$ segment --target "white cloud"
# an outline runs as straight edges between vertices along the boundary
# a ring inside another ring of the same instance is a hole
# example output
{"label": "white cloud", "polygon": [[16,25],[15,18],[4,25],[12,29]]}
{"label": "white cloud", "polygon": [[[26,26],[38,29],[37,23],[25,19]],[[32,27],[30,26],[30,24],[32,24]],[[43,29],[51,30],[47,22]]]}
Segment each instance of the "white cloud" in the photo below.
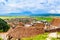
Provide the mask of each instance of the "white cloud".
{"label": "white cloud", "polygon": [[50,10],[49,13],[56,13],[56,10]]}
{"label": "white cloud", "polygon": [[[0,12],[3,13],[18,12],[24,11],[24,10],[33,12],[33,13],[37,11],[37,10],[41,10],[44,12],[46,11],[43,11],[44,10],[46,10],[48,13],[60,13],[59,10],[60,12],[60,9],[59,0],[29,0],[31,1],[27,0],[9,0],[6,2],[5,0],[1,0],[0,2],[1,3],[2,1],[3,3],[4,1],[5,5],[1,6],[1,4],[0,5]],[[57,5],[57,6],[56,7],[56,5]]]}
{"label": "white cloud", "polygon": [[8,4],[8,6],[12,7],[16,7],[16,4]]}
{"label": "white cloud", "polygon": [[59,12],[60,14],[60,10],[56,10],[58,14]]}

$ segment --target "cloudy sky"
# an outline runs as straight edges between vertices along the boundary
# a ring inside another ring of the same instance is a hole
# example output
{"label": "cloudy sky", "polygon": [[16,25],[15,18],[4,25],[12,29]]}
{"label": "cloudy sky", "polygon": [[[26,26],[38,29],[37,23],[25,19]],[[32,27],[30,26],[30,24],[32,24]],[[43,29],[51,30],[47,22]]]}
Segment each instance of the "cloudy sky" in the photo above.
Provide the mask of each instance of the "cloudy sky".
{"label": "cloudy sky", "polygon": [[60,13],[60,0],[0,0],[0,14],[4,14],[15,13],[21,13],[27,11],[25,12],[29,12],[37,14],[38,12],[38,14],[43,13]]}

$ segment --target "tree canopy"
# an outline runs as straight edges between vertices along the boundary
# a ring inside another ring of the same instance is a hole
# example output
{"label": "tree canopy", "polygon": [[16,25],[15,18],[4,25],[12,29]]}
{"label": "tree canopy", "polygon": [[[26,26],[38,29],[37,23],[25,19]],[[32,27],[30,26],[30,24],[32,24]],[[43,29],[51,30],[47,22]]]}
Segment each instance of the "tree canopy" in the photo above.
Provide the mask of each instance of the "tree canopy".
{"label": "tree canopy", "polygon": [[10,27],[7,23],[7,22],[0,18],[0,32],[7,32]]}

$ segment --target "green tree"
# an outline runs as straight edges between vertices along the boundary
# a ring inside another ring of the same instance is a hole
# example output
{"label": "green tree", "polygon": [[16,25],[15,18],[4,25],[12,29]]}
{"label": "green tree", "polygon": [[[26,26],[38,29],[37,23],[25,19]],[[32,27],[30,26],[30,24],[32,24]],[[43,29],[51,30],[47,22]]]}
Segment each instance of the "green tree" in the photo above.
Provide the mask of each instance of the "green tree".
{"label": "green tree", "polygon": [[0,33],[2,31],[3,32],[7,32],[10,27],[7,23],[7,22],[0,18]]}

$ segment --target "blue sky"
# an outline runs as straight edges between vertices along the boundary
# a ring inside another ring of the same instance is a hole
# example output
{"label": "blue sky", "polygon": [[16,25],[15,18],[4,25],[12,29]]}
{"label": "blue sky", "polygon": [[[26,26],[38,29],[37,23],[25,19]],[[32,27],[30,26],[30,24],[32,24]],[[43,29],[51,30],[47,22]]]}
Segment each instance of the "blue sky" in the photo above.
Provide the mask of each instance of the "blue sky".
{"label": "blue sky", "polygon": [[26,11],[29,12],[37,14],[46,13],[60,13],[60,0],[0,0],[0,14],[4,14],[15,13],[22,13]]}

